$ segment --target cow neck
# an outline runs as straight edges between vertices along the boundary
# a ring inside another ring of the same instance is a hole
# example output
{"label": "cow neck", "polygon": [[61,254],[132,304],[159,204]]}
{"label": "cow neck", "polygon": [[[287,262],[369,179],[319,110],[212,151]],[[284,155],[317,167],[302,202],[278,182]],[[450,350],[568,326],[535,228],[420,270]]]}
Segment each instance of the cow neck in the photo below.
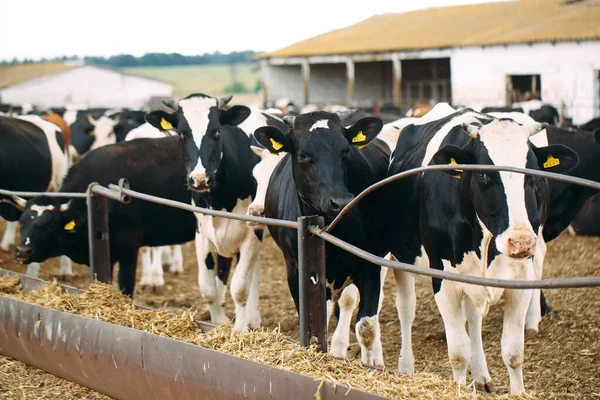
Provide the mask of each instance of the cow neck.
{"label": "cow neck", "polygon": [[223,132],[223,155],[216,174],[216,187],[207,194],[211,208],[218,210],[226,209],[228,211],[232,211],[236,204],[238,199],[254,198],[256,191],[256,184],[252,175],[252,170],[254,166],[258,161],[258,157],[250,150],[250,142],[245,133],[236,127],[227,127],[228,129]]}

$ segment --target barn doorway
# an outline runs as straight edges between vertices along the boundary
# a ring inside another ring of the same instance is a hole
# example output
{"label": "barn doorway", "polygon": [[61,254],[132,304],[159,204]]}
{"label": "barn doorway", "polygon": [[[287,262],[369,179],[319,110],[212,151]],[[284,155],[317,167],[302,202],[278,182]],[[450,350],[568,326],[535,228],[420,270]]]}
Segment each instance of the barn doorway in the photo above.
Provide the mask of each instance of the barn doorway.
{"label": "barn doorway", "polygon": [[439,102],[445,102],[452,103],[451,94],[451,81],[450,58],[440,58],[438,59],[407,59],[401,61],[402,70],[401,81],[402,104],[408,107],[412,107],[417,104],[424,103],[433,105]]}
{"label": "barn doorway", "polygon": [[521,102],[531,100],[541,100],[542,85],[541,80],[541,76],[539,75],[509,75],[507,78],[507,103],[510,104],[516,102]]}

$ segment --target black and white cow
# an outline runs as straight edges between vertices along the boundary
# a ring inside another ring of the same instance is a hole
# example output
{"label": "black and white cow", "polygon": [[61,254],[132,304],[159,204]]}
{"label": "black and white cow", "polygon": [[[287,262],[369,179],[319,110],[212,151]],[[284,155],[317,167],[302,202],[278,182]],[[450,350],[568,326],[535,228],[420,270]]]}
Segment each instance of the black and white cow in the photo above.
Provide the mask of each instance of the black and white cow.
{"label": "black and white cow", "polygon": [[595,118],[579,126],[579,129],[592,132],[598,129],[600,129],[600,118]]}
{"label": "black and white cow", "polygon": [[[405,178],[387,186],[384,191],[389,202],[388,228],[386,232],[393,255],[400,261],[463,274],[493,278],[530,280],[535,278],[532,256],[537,252],[537,242],[547,215],[548,189],[546,180],[509,172],[477,172],[455,170],[447,172],[428,172]],[[410,125],[403,129],[390,163],[389,175],[431,164],[481,164],[540,169],[556,172],[565,172],[577,164],[577,154],[562,144],[537,148],[528,141],[529,137],[542,129],[542,125],[524,126],[512,120],[495,118],[469,109],[464,109],[439,120],[422,125]],[[487,314],[488,308],[504,296],[506,300],[502,338],[502,357],[509,372],[511,393],[524,392],[523,373],[524,325],[532,290],[507,290],[432,279],[434,296],[444,322],[450,362],[456,382],[465,382],[469,364],[477,389],[489,391],[491,379],[487,367],[481,337],[482,318]],[[414,299],[406,298],[398,301],[409,308],[414,306]],[[405,313],[414,316],[414,308]],[[414,296],[414,291],[407,291],[407,296]],[[468,321],[468,334],[464,323]]]}
{"label": "black and white cow", "polygon": [[[234,106],[224,110],[225,105],[231,100],[231,96],[219,99],[202,94],[192,94],[177,102],[165,103],[176,112],[153,111],[146,116],[147,121],[161,131],[176,127],[182,135],[186,152],[186,163],[189,188],[194,191],[193,204],[241,214],[245,213],[256,192],[256,183],[252,176],[252,169],[259,159],[250,149],[251,139],[248,134],[238,126],[250,116],[251,110],[244,106]],[[229,288],[235,304],[236,319],[234,329],[259,328],[261,319],[258,304],[260,277],[259,246],[261,242],[262,234],[251,229],[245,222],[197,214],[198,230],[196,237],[196,248],[199,267],[198,283],[201,291],[207,299],[212,323],[227,323],[229,319],[224,312],[226,274],[221,271],[228,271],[233,257],[238,256],[238,262]],[[205,260],[211,252],[217,257],[217,271],[212,263],[207,264]]]}
{"label": "black and white cow", "polygon": [[[22,191],[58,191],[69,166],[63,133],[58,126],[35,115],[27,115],[16,118],[0,117],[0,160],[0,188],[7,190]],[[0,246],[4,251],[8,251],[10,246],[15,244],[18,221],[22,213],[14,199],[0,195],[0,215],[7,221],[7,227]],[[63,257],[60,261],[60,275],[71,275],[71,264],[69,260]],[[38,263],[33,263],[28,266],[27,274],[37,276],[40,267]]]}
{"label": "black and white cow", "polygon": [[[290,128],[287,134],[274,127],[262,127],[255,131],[255,138],[268,150],[275,153],[288,152],[275,169],[268,186],[265,203],[265,217],[296,221],[302,215],[320,215],[330,222],[353,197],[367,187],[383,178],[386,174],[390,151],[384,142],[374,139],[384,125],[380,119],[371,117],[361,119],[347,129],[342,126],[342,122],[354,113],[349,111],[337,113],[317,112],[286,118]],[[338,301],[343,290],[353,283],[361,294],[356,326],[356,332],[361,349],[361,361],[373,365],[383,365],[383,360],[378,315],[380,284],[380,267],[373,265],[338,248],[328,244],[326,250],[327,297],[334,303]],[[359,247],[376,254],[385,254],[381,240],[377,214],[381,209],[378,196],[371,196],[364,201],[335,228],[333,234]],[[299,299],[297,259],[297,230],[269,226],[269,231],[283,252],[287,268],[289,288],[297,308]],[[346,357],[347,346],[338,349],[340,356]],[[328,314],[334,309],[329,306]]]}
{"label": "black and white cow", "polygon": [[[143,139],[106,146],[90,152],[72,167],[60,188],[59,192],[85,192],[90,183],[95,182],[105,185],[118,182],[120,178],[128,179],[132,189],[160,197],[190,203],[191,196],[185,185],[185,165],[182,159],[182,144],[179,137],[169,137],[162,139]],[[133,296],[138,253],[140,246],[160,246],[184,243],[193,239],[196,231],[196,222],[193,213],[140,200],[133,199],[128,205],[109,200],[109,234],[111,263],[119,262],[119,286],[126,295]],[[87,209],[85,199],[60,199],[41,196],[27,201],[20,199],[19,203],[24,211],[21,217],[21,243],[16,247],[15,256],[21,262],[41,262],[51,257],[66,255],[77,263],[89,264]]]}
{"label": "black and white cow", "polygon": [[539,100],[530,100],[528,101],[512,103],[512,108],[520,108],[523,110],[522,112],[532,117],[535,121],[555,126],[559,124],[560,117],[557,109],[551,105],[545,104]]}

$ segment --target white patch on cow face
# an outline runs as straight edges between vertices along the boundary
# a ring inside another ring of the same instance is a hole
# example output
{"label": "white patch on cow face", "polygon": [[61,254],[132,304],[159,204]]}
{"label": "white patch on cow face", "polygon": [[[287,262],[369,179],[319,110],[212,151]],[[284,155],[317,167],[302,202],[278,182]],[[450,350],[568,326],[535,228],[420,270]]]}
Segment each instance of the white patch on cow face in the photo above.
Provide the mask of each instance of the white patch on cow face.
{"label": "white patch on cow face", "polygon": [[252,173],[257,182],[257,188],[255,197],[248,209],[249,215],[254,208],[255,209],[264,211],[264,206],[266,195],[266,193],[270,179],[278,163],[282,160],[285,153],[272,154],[267,150],[263,150],[261,154],[261,161],[254,166]]}
{"label": "white patch on cow face", "polygon": [[198,149],[200,149],[202,139],[206,134],[209,122],[209,114],[212,107],[217,107],[217,99],[210,97],[193,97],[186,99],[180,100],[178,104],[191,130],[193,139]]}
{"label": "white patch on cow face", "polygon": [[487,115],[474,112],[467,112],[451,119],[436,132],[427,145],[425,156],[422,162],[422,166],[427,166],[435,154],[440,148],[443,141],[451,130],[458,125],[465,124],[480,123],[480,118],[487,118]]}
{"label": "white patch on cow face", "polygon": [[[528,128],[511,121],[502,121],[496,120],[484,126],[479,130],[479,136],[482,143],[486,148],[493,163],[498,166],[509,166],[521,168],[525,168],[529,149],[528,144],[530,133]],[[524,174],[501,171],[499,173],[506,194],[508,211],[508,227],[506,231],[499,234],[496,239],[497,250],[507,255],[509,237],[515,234],[536,236],[534,232],[528,217],[525,201]]]}
{"label": "white patch on cow face", "polygon": [[311,132],[319,128],[329,129],[328,122],[330,121],[327,119],[322,119],[317,121],[311,126],[312,127],[308,130]]}
{"label": "white patch on cow face", "polygon": [[37,217],[41,217],[44,212],[48,210],[51,211],[55,209],[56,208],[52,205],[43,206],[37,205],[32,205],[31,208],[31,210],[36,212],[37,213]]}
{"label": "white patch on cow face", "polygon": [[114,127],[116,124],[118,122],[106,116],[101,117],[95,121],[94,132],[94,142],[90,148],[90,150],[102,147],[108,145],[117,143],[116,136],[114,131]]}

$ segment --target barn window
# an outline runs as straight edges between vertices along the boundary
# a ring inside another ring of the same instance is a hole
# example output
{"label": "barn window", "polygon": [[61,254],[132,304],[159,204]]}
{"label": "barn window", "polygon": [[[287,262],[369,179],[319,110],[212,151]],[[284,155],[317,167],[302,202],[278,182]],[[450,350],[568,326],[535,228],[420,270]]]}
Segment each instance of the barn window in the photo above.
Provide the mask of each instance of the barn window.
{"label": "barn window", "polygon": [[507,91],[509,103],[526,101],[531,100],[541,100],[541,92],[542,90],[541,75],[510,75],[507,81],[508,83]]}
{"label": "barn window", "polygon": [[450,58],[442,58],[440,59],[416,59],[402,60],[402,104],[406,106],[411,107],[419,103],[429,103],[434,104],[441,101],[451,103]]}

